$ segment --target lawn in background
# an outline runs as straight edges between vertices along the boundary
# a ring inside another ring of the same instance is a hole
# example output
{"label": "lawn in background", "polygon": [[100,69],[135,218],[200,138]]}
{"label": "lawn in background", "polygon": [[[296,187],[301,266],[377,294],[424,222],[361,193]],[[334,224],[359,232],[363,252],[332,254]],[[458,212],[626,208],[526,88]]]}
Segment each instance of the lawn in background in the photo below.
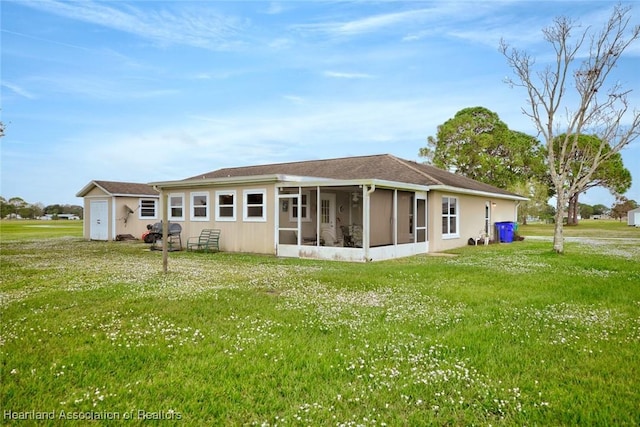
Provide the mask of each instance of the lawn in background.
{"label": "lawn in background", "polygon": [[531,239],[510,244],[460,248],[446,257],[421,256],[367,264],[284,259],[266,256],[235,254],[170,253],[169,273],[163,276],[161,255],[139,242],[86,242],[79,238],[37,236],[3,227],[0,255],[2,328],[0,335],[1,376],[0,391],[4,424],[26,425],[10,417],[44,414],[56,417],[101,418],[100,424],[148,425],[150,419],[193,425],[636,425],[640,424],[640,249],[638,229],[616,241],[567,242],[565,256],[554,255],[550,242]]}
{"label": "lawn in background", "polygon": [[[562,234],[566,237],[587,237],[610,238],[640,238],[640,228],[632,227],[628,226],[626,220],[621,221],[617,220],[580,220],[577,226],[570,226],[564,225]],[[554,230],[554,224],[534,223],[526,225],[520,225],[518,230],[520,235],[527,236],[553,236]]]}
{"label": "lawn in background", "polygon": [[0,220],[0,239],[16,240],[17,239],[41,239],[67,237],[82,237],[83,229],[83,220]]}

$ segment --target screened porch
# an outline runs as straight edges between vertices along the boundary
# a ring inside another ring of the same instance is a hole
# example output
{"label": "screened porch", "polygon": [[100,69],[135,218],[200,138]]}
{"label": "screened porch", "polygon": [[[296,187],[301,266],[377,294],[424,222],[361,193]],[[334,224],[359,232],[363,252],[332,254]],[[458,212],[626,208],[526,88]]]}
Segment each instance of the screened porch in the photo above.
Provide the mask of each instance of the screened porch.
{"label": "screened porch", "polygon": [[276,248],[278,256],[358,261],[369,261],[387,259],[428,252],[426,192],[362,183],[363,184],[281,186],[277,189],[276,238]]}

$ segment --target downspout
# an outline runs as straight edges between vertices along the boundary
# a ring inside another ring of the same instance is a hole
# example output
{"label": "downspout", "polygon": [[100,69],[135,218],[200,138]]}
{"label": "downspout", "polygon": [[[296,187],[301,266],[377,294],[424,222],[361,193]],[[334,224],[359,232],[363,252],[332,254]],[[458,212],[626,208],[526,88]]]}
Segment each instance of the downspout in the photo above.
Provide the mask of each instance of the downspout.
{"label": "downspout", "polygon": [[365,196],[363,201],[364,207],[364,230],[365,232],[363,236],[364,240],[363,244],[365,253],[365,261],[370,261],[370,223],[370,196],[376,189],[375,184],[372,184],[370,189],[365,192]]}

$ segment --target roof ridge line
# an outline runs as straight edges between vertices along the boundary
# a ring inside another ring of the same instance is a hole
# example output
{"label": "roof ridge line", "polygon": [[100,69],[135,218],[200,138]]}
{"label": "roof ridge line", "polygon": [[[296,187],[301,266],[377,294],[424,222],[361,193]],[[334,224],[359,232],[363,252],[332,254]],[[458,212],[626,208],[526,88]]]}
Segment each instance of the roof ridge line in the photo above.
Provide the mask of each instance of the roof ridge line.
{"label": "roof ridge line", "polygon": [[440,185],[444,185],[443,182],[427,173],[407,163],[408,161],[404,159],[399,158],[393,155],[389,154],[388,156],[395,160],[396,161],[416,172],[419,174],[424,176],[434,181]]}

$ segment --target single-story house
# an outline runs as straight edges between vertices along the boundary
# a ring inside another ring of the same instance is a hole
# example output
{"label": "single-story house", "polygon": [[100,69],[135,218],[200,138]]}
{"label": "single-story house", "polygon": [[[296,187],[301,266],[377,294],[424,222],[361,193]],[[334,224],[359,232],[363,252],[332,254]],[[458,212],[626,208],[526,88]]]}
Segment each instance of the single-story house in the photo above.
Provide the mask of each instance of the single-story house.
{"label": "single-story house", "polygon": [[631,226],[640,227],[640,207],[628,211],[627,216],[628,225]]}
{"label": "single-story house", "polygon": [[84,217],[83,232],[84,238],[92,240],[116,240],[117,236],[130,234],[138,239],[147,230],[146,226],[160,221],[159,206],[160,193],[152,187],[146,184],[95,180],[89,183],[75,195],[84,198]]}
{"label": "single-story house", "polygon": [[[150,183],[161,193],[161,205],[166,202],[166,220],[181,224],[184,242],[186,237],[199,235],[202,229],[212,228],[221,229],[220,249],[224,251],[272,254],[279,256],[361,261],[380,260],[445,250],[466,245],[469,239],[484,236],[493,237],[495,222],[516,221],[519,203],[528,199],[511,192],[427,165],[385,154],[377,155],[228,168],[221,169],[182,180]],[[87,189],[79,194],[93,194]]]}

